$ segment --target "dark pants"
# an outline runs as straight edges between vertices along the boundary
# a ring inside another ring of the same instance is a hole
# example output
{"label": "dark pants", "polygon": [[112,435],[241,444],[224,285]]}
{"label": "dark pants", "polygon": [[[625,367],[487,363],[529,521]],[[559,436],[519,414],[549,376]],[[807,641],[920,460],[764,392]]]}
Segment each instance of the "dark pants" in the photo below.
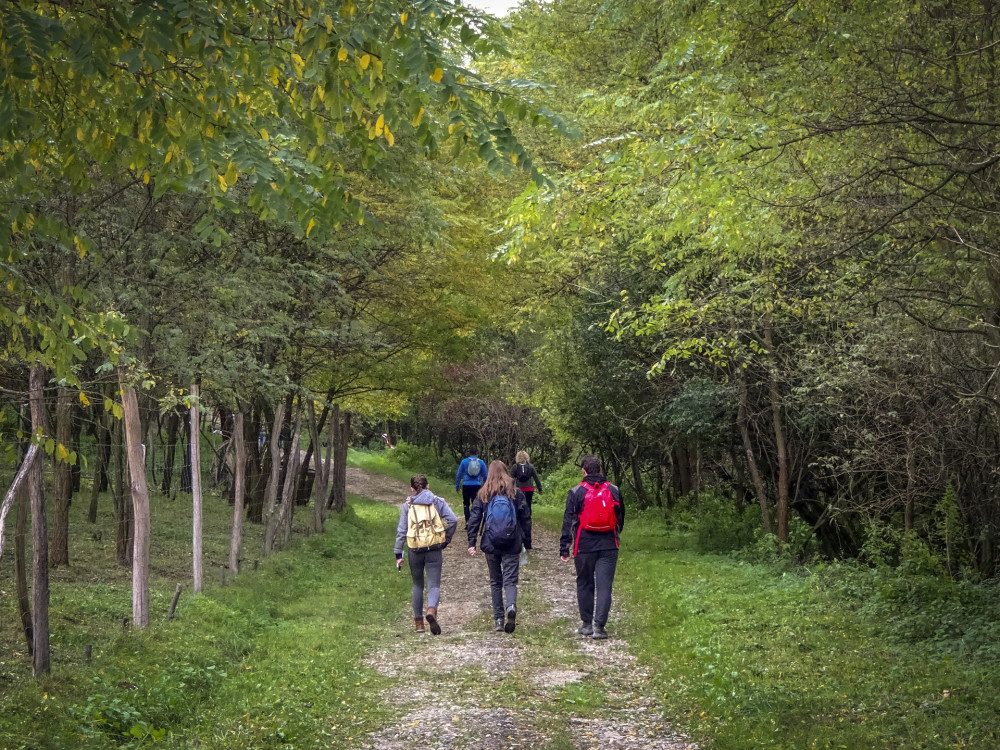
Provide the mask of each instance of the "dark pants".
{"label": "dark pants", "polygon": [[604,628],[607,622],[612,600],[611,594],[618,554],[618,549],[579,554],[574,558],[577,574],[577,595],[581,622]]}
{"label": "dark pants", "polygon": [[521,489],[524,495],[528,506],[530,517],[532,506],[532,500],[534,492],[534,489]]}
{"label": "dark pants", "polygon": [[470,507],[472,502],[475,498],[481,487],[481,484],[463,484],[462,489],[464,513],[464,517],[467,524],[470,514]]}
{"label": "dark pants", "polygon": [[493,613],[494,619],[503,619],[505,612],[505,598],[507,607],[516,604],[517,592],[517,586],[519,578],[519,551],[508,554],[485,554],[489,572]]}
{"label": "dark pants", "polygon": [[412,582],[412,605],[415,618],[423,618],[423,602],[424,578],[426,570],[428,595],[427,600],[427,605],[436,609],[439,603],[441,578],[443,559],[441,550],[425,551],[419,551],[409,550],[408,558]]}

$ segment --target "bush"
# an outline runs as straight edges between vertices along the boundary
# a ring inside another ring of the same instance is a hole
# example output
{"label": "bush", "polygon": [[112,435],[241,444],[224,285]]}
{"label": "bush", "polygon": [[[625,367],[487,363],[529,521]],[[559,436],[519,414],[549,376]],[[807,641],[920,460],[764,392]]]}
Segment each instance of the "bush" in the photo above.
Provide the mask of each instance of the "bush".
{"label": "bush", "polygon": [[396,445],[394,450],[385,451],[387,457],[400,466],[414,473],[420,473],[428,476],[447,477],[454,477],[459,465],[449,456],[438,457],[432,447],[409,444],[404,441],[399,441]]}
{"label": "bush", "polygon": [[725,553],[747,548],[755,543],[755,534],[760,525],[759,510],[754,506],[737,507],[733,500],[717,490],[709,490],[701,493],[697,498],[689,498],[686,503],[678,503],[670,517],[670,523],[678,530],[689,533],[695,541],[695,549],[701,552]]}
{"label": "bush", "polygon": [[583,477],[578,463],[572,462],[567,462],[554,471],[547,474],[543,480],[544,493],[540,494],[536,492],[533,499],[533,504],[537,504],[560,507],[564,507],[568,492],[579,484]]}

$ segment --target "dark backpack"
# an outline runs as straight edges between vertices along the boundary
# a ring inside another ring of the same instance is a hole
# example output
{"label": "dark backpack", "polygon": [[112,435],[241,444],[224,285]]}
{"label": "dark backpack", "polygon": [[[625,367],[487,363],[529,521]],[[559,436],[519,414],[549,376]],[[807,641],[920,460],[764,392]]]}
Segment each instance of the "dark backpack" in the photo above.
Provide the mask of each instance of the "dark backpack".
{"label": "dark backpack", "polygon": [[526,482],[532,477],[532,472],[529,463],[517,464],[514,470],[514,478],[519,482]]}
{"label": "dark backpack", "polygon": [[491,499],[486,505],[486,512],[484,518],[483,546],[489,546],[500,552],[520,551],[513,549],[518,532],[518,525],[515,506],[512,500],[501,494]]}

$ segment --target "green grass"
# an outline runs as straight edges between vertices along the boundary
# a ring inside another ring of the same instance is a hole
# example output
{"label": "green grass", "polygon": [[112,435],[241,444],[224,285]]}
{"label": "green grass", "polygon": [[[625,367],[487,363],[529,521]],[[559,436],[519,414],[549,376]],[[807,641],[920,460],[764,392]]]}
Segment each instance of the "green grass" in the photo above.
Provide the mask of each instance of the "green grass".
{"label": "green grass", "polygon": [[656,672],[659,695],[668,716],[680,717],[694,736],[711,741],[710,747],[730,749],[759,748],[996,748],[1000,742],[1000,671],[996,662],[943,659],[926,650],[887,639],[884,624],[867,622],[857,610],[858,602],[840,598],[816,574],[775,572],[767,568],[678,549],[662,526],[652,520],[632,520],[624,535],[617,587],[629,600],[628,638]]}
{"label": "green grass", "polygon": [[[114,564],[113,533],[109,526],[98,541],[86,521],[84,503],[75,501],[72,514],[71,567],[53,571],[51,614],[53,673],[35,681],[16,621],[8,559],[0,573],[0,647],[0,748],[130,747],[295,748],[351,747],[360,735],[384,723],[379,695],[385,680],[363,665],[359,656],[393,629],[409,587],[396,574],[385,544],[372,544],[371,539],[391,539],[398,512],[392,507],[351,497],[346,513],[329,519],[325,534],[302,538],[312,510],[302,514],[298,542],[223,586],[211,575],[213,566],[227,559],[231,508],[222,499],[207,497],[205,521],[206,592],[199,596],[183,595],[174,622],[164,617],[175,582],[189,579],[190,510],[182,500],[155,499],[151,609],[154,622],[146,631],[122,630],[121,619],[131,613],[130,573]],[[247,524],[246,555],[259,558],[259,529]],[[93,662],[84,663],[84,645],[93,644]]]}

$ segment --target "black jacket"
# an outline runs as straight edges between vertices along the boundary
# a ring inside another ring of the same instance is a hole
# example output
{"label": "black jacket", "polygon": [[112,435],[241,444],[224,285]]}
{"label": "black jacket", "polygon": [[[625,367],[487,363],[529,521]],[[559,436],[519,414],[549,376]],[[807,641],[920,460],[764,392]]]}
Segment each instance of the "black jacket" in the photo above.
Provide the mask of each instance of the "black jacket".
{"label": "black jacket", "polygon": [[525,469],[521,469],[522,464],[515,464],[512,474],[518,488],[522,490],[527,487],[533,487],[541,495],[542,489],[540,479],[533,464],[529,462],[523,465]]}
{"label": "black jacket", "polygon": [[[612,484],[610,488],[612,496],[616,502],[615,508],[617,521],[615,531],[597,532],[584,529],[580,531],[579,547],[575,554],[582,554],[618,548],[617,539],[624,525],[625,515],[618,487]],[[579,518],[582,511],[586,488],[579,485],[568,492],[560,541],[560,556],[569,556],[575,545]],[[607,481],[603,475],[587,475],[582,481],[592,484]]]}
{"label": "black jacket", "polygon": [[[517,533],[512,541],[510,550],[496,550],[485,540],[481,547],[483,552],[489,554],[512,554],[520,552],[523,545],[526,549],[531,549],[531,513],[525,497],[521,491],[517,490],[512,500],[515,508],[517,519]],[[482,526],[485,519],[485,506],[477,496],[471,505],[469,518],[466,525],[469,547],[477,547],[477,538],[483,531]]]}

